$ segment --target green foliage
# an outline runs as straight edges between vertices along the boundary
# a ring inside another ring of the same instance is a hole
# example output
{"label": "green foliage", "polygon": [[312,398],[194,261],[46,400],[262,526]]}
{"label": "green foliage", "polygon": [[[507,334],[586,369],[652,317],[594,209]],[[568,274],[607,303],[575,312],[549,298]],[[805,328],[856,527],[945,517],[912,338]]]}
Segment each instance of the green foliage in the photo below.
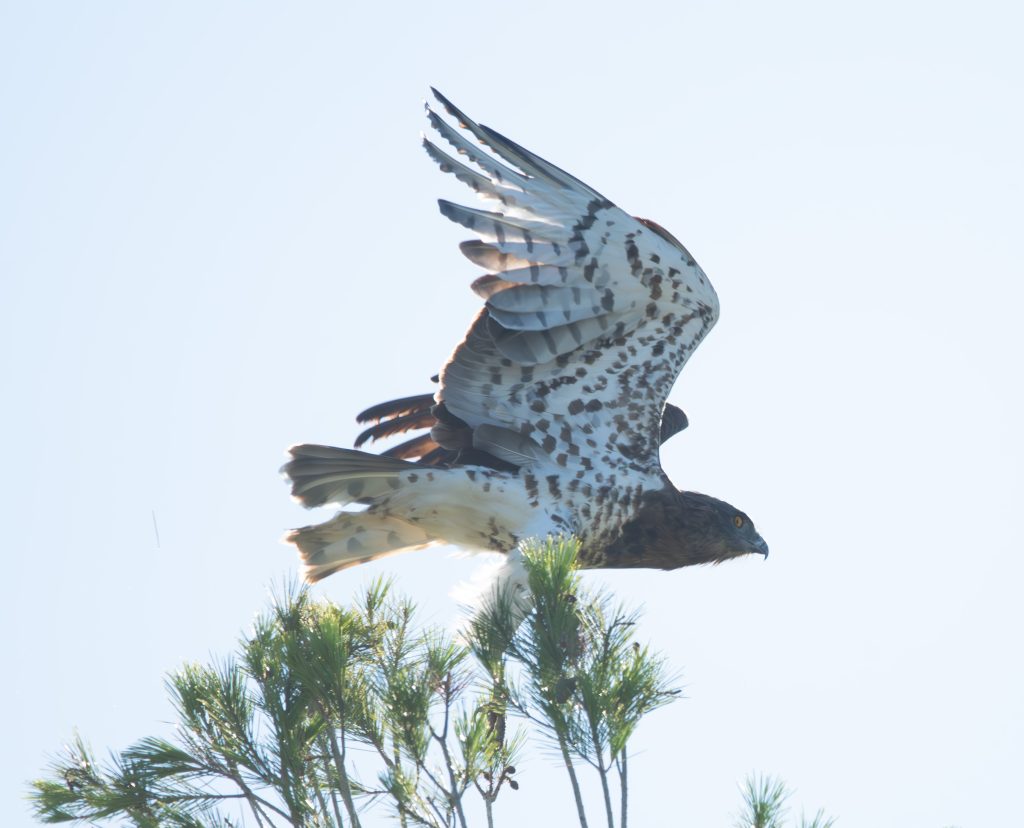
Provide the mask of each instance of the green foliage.
{"label": "green foliage", "polygon": [[[519,788],[516,765],[528,731],[545,738],[565,768],[582,828],[589,826],[578,778],[579,767],[599,777],[607,828],[628,827],[628,744],[643,717],[676,697],[662,659],[633,639],[636,617],[605,595],[584,591],[576,569],[577,542],[554,538],[521,550],[529,589],[505,586],[470,620],[464,638],[416,626],[414,607],[383,581],[374,582],[352,608],[314,599],[305,589],[284,589],[241,642],[234,657],[213,665],[186,664],[166,680],[178,718],[174,740],[147,737],[100,763],[78,737],[32,786],[31,801],[39,821],[182,828],[300,826],[357,827],[366,808],[387,808],[402,827],[467,828],[466,801],[478,797],[490,827],[500,795]],[[788,792],[780,781],[750,778],[744,791],[745,809],[736,828],[781,828]],[[820,813],[801,828],[829,828],[834,824]]]}
{"label": "green foliage", "polygon": [[418,629],[412,603],[395,595],[388,582],[374,582],[353,608],[313,599],[306,590],[284,590],[241,642],[235,656],[215,665],[186,664],[167,679],[178,720],[174,739],[145,738],[100,764],[79,739],[54,761],[47,778],[33,782],[32,800],[38,820],[157,826],[236,826],[239,813],[259,826],[359,826],[363,808],[387,807],[402,826],[467,826],[464,806],[468,795],[481,798],[489,825],[493,825],[493,807],[503,792],[518,789],[515,766],[526,735],[519,721],[543,732],[558,749],[576,796],[581,824],[587,825],[574,762],[582,759],[601,776],[609,825],[613,826],[609,772],[618,772],[622,826],[626,819],[626,748],[640,719],[676,695],[667,687],[662,661],[632,640],[633,615],[581,589],[575,566],[577,543],[563,540],[528,547],[523,554],[530,592],[504,590],[471,621],[464,641],[440,631]]}
{"label": "green foliage", "polygon": [[577,542],[567,539],[551,540],[544,544],[526,544],[522,551],[532,599],[529,611],[516,615],[516,595],[501,595],[474,618],[470,635],[471,645],[494,679],[491,697],[536,725],[554,744],[567,769],[582,826],[587,824],[573,761],[574,757],[592,766],[600,777],[608,826],[615,825],[610,778],[614,769],[618,782],[620,825],[625,826],[627,817],[626,745],[641,718],[674,698],[679,692],[670,688],[663,661],[631,638],[637,615],[621,608],[605,595],[590,595],[582,590],[576,567]]}
{"label": "green foliage", "polygon": [[[735,828],[783,828],[783,821],[787,813],[787,803],[792,793],[781,780],[770,777],[750,775],[741,789],[744,803],[743,809],[735,824]],[[799,828],[831,828],[836,823],[834,819],[826,817],[823,810],[819,810],[810,821],[801,814]]]}

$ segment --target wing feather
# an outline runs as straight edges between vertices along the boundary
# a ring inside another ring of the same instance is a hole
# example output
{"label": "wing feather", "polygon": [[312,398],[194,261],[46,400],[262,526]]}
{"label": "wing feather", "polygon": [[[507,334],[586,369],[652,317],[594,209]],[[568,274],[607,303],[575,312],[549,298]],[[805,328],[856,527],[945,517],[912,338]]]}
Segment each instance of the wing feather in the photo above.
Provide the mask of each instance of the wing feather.
{"label": "wing feather", "polygon": [[535,331],[551,329],[557,326],[605,315],[609,310],[603,303],[611,301],[610,292],[603,292],[589,286],[519,285],[508,283],[509,287],[493,294],[486,304],[490,317],[506,329]]}
{"label": "wing feather", "polygon": [[[458,157],[454,157],[424,137],[424,147],[438,166],[500,209],[484,210],[439,200],[441,213],[478,236],[460,246],[467,258],[489,271],[472,284],[486,304],[441,372],[438,407],[455,425],[439,420],[432,426],[431,439],[400,446],[402,457],[453,449],[456,457],[472,434],[472,448],[511,463],[524,445],[533,463],[539,450],[564,465],[583,464],[598,451],[610,466],[625,464],[660,472],[657,450],[663,436],[683,427],[665,402],[680,370],[718,318],[718,300],[708,278],[684,247],[658,224],[633,218],[583,182],[487,126],[478,124],[434,89],[440,111],[427,106],[428,123]],[[387,414],[393,422],[368,429],[365,439],[401,432],[428,423],[421,405]],[[518,445],[509,435],[519,434],[525,441]]]}
{"label": "wing feather", "polygon": [[475,239],[460,243],[460,249],[466,257],[479,266],[493,271],[504,272],[526,268],[536,265],[548,265],[558,267],[574,265],[576,257],[572,250],[557,244],[532,242],[528,244],[519,242],[490,243]]}
{"label": "wing feather", "polygon": [[407,415],[427,410],[435,403],[434,394],[420,394],[393,400],[370,407],[358,414],[355,422],[362,424],[370,422],[379,422],[384,419]]}
{"label": "wing feather", "polygon": [[515,188],[494,180],[490,176],[480,173],[461,163],[438,148],[435,144],[424,138],[422,143],[429,156],[438,164],[442,172],[453,174],[457,179],[471,188],[480,196],[496,200],[508,207],[517,205],[517,201],[514,194]]}
{"label": "wing feather", "polygon": [[549,234],[555,234],[559,232],[558,226],[535,221],[517,218],[498,212],[480,210],[455,204],[440,198],[438,202],[441,213],[451,220],[479,234],[482,238],[500,243],[507,240],[531,244],[536,240],[551,241]]}
{"label": "wing feather", "polygon": [[495,161],[464,138],[427,105],[427,116],[431,126],[459,153],[475,164],[488,174],[492,180],[520,190],[526,185],[528,179],[524,176]]}
{"label": "wing feather", "polygon": [[517,320],[518,327],[509,327],[495,314],[491,312],[487,327],[499,353],[522,366],[530,366],[547,364],[599,339],[616,339],[626,330],[622,315],[606,313],[597,315],[567,324],[528,326],[528,322],[538,320]]}

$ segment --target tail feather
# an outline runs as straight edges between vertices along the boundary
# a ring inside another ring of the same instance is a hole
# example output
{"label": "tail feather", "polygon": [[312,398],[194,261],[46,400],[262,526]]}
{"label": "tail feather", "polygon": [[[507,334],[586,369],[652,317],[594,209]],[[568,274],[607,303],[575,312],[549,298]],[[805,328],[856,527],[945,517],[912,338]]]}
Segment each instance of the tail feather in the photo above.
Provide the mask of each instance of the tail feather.
{"label": "tail feather", "polygon": [[330,503],[341,505],[352,503],[369,503],[396,490],[401,485],[401,474],[419,468],[414,464],[399,459],[354,450],[318,445],[303,444],[292,447],[289,451],[293,459],[282,467],[282,471],[292,482],[292,493],[307,509]]}
{"label": "tail feather", "polygon": [[[369,507],[364,511],[343,511],[327,522],[293,530],[284,539],[299,549],[305,580],[312,583],[340,570],[399,552],[417,549],[436,543],[450,543],[474,550],[510,548],[515,542],[515,527],[528,522],[533,511],[526,498],[503,497],[509,476],[486,470],[446,469],[353,450],[316,445],[299,445],[290,449],[291,459],[282,469],[291,481],[293,495],[308,507],[360,503]],[[524,450],[520,444],[503,438],[520,436],[494,428],[490,437],[495,445],[509,443],[509,451]]]}
{"label": "tail feather", "polygon": [[303,565],[303,578],[310,583],[314,583],[340,570],[402,552],[423,548],[434,542],[423,529],[400,519],[367,511],[352,513],[340,513],[331,520],[321,524],[293,530],[284,539],[298,547]]}

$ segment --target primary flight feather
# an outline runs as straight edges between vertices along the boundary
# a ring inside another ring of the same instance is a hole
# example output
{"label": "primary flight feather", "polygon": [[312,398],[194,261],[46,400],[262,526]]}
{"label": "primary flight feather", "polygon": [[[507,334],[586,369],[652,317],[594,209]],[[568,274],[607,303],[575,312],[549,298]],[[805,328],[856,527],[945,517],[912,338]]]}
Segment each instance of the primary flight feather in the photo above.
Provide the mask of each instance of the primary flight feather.
{"label": "primary flight feather", "polygon": [[433,95],[455,126],[428,105],[427,118],[447,149],[423,138],[429,157],[491,204],[487,211],[440,200],[442,214],[477,234],[459,247],[468,258],[488,271],[471,286],[486,303],[439,374],[437,393],[404,398],[367,409],[358,420],[375,423],[358,437],[357,444],[410,431],[430,430],[380,455],[319,445],[295,445],[283,470],[292,482],[292,493],[304,506],[363,504],[365,511],[341,512],[326,523],[294,530],[287,539],[299,549],[307,581],[317,581],[341,569],[396,553],[445,542],[473,550],[511,552],[526,538],[569,533],[581,540],[581,564],[587,567],[651,567],[669,569],[769,551],[746,514],[721,500],[675,488],[659,465],[659,445],[687,425],[684,413],[666,401],[680,370],[718,319],[719,301],[706,275],[682,244],[653,221],[631,217],[587,185],[486,126],[475,123],[436,90]]}

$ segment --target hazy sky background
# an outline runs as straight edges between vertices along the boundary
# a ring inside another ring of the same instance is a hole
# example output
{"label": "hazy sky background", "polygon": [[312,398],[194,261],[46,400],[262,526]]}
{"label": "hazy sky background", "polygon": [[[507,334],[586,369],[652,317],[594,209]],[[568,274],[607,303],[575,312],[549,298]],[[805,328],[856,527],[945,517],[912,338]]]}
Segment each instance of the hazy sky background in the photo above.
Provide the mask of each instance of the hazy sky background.
{"label": "hazy sky background", "polygon": [[[994,826],[1019,813],[1024,737],[1021,331],[1024,119],[1020,5],[1007,3],[509,3],[353,4],[0,2],[0,374],[6,471],[0,478],[5,574],[0,825],[26,825],[25,784],[78,728],[99,752],[169,729],[163,675],[183,662],[226,654],[274,585],[297,571],[293,552],[278,542],[286,528],[310,522],[276,474],[286,446],[299,440],[349,445],[358,430],[352,416],[371,402],[424,391],[478,307],[467,285],[478,273],[455,249],[466,233],[437,214],[434,198],[472,195],[436,170],[418,145],[423,99],[432,83],[475,117],[571,171],[631,212],[660,221],[690,248],[718,288],[723,315],[672,393],[692,423],[662,454],[676,484],[719,495],[750,512],[773,555],[695,571],[588,574],[646,613],[641,633],[682,672],[687,698],[656,714],[635,740],[631,771],[634,826],[731,825],[741,779],[752,770],[783,776],[809,813],[823,806],[845,826]],[[435,549],[332,576],[316,592],[343,601],[375,575],[391,572],[437,624],[456,615],[449,589],[476,566]],[[501,824],[568,825],[574,809],[562,772],[542,754],[520,767],[521,792],[507,796]]]}

